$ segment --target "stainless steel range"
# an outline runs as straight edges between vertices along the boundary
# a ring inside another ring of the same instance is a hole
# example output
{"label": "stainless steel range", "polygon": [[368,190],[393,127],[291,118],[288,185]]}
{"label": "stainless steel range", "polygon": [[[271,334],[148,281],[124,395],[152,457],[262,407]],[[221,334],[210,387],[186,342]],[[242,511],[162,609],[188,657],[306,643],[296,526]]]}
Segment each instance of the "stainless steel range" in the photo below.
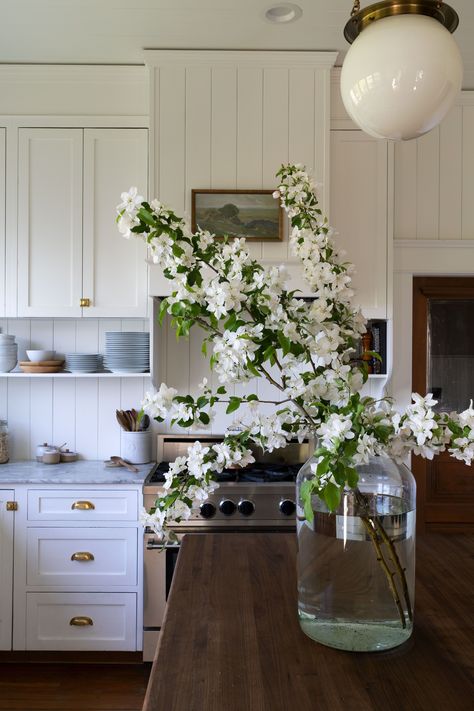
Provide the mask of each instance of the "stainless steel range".
{"label": "stainless steel range", "polygon": [[[259,447],[252,448],[256,463],[245,468],[225,470],[218,478],[219,487],[190,519],[173,526],[179,540],[185,533],[224,532],[286,531],[295,529],[295,481],[298,470],[311,453],[311,441],[291,442],[283,449],[263,454]],[[166,605],[166,601],[180,545],[169,546],[163,551],[156,534],[147,530],[145,534],[144,657],[145,662],[153,659]],[[157,446],[157,467],[144,483],[144,504],[147,509],[152,507],[156,498],[163,490],[164,474],[176,457],[185,455],[189,446],[197,440],[209,445],[222,442],[223,436],[199,436],[159,435]]]}

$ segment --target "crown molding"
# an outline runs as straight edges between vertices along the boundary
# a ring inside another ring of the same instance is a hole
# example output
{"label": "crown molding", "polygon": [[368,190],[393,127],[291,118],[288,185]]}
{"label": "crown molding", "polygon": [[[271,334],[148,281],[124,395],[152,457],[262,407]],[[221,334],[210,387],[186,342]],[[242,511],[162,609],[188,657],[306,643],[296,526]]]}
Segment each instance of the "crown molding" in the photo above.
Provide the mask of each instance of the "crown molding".
{"label": "crown molding", "polygon": [[321,51],[261,51],[239,50],[160,50],[146,49],[143,54],[146,65],[153,67],[165,65],[176,65],[183,66],[187,65],[212,66],[218,65],[225,66],[240,66],[283,67],[294,66],[311,67],[321,69],[332,69],[339,52]]}

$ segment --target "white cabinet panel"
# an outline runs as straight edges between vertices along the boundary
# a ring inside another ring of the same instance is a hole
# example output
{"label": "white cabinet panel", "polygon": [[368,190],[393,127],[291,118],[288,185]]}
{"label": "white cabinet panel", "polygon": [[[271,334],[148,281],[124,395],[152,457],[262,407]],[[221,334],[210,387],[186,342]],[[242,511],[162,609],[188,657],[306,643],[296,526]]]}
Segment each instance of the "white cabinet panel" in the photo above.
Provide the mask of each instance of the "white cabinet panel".
{"label": "white cabinet panel", "polygon": [[387,318],[387,245],[388,241],[387,214],[387,178],[388,150],[386,142],[376,140],[357,130],[331,131],[331,217],[330,222],[339,233],[335,240],[347,253],[347,259],[354,263],[356,271],[353,278],[353,285],[356,290],[355,300],[368,318]]}
{"label": "white cabinet panel", "polygon": [[0,584],[0,650],[7,650],[11,649],[12,636],[12,586],[13,564],[13,530],[14,512],[6,510],[6,502],[14,500],[14,490],[0,490],[0,569],[1,573]]}
{"label": "white cabinet panel", "polygon": [[19,129],[18,244],[18,316],[81,316],[80,302],[82,294],[82,129],[31,129]]}
{"label": "white cabinet panel", "polygon": [[27,593],[27,650],[71,650],[75,651],[88,650],[131,651],[136,649],[136,601],[137,597],[135,593]]}
{"label": "white cabinet panel", "polygon": [[135,185],[140,193],[147,198],[147,129],[84,129],[84,136],[83,269],[83,297],[91,299],[91,306],[84,309],[83,315],[89,317],[145,317],[147,310],[147,268],[145,243],[137,239],[127,241],[120,236],[115,222],[117,205],[120,201],[120,194]]}
{"label": "white cabinet panel", "polygon": [[6,244],[5,240],[6,232],[6,216],[5,212],[6,206],[6,172],[5,168],[6,164],[6,130],[0,127],[0,272],[1,276],[0,281],[0,316],[5,316],[5,248]]}
{"label": "white cabinet panel", "polygon": [[73,528],[33,527],[28,529],[28,541],[27,584],[33,586],[57,585],[62,586],[98,586],[137,585],[137,528]]}

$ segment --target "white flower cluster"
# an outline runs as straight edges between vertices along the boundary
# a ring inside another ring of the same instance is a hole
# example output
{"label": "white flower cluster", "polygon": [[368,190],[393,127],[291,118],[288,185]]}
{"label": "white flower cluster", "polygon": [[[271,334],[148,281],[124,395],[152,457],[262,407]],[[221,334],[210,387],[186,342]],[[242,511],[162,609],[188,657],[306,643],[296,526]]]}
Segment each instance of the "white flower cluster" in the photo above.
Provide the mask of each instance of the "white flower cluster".
{"label": "white flower cluster", "polygon": [[236,331],[226,330],[222,336],[215,337],[213,343],[214,367],[219,379],[220,383],[231,383],[248,380],[251,375],[247,368],[248,362],[253,360],[255,352],[258,347],[258,341],[264,327],[260,324],[255,326],[239,326]]}

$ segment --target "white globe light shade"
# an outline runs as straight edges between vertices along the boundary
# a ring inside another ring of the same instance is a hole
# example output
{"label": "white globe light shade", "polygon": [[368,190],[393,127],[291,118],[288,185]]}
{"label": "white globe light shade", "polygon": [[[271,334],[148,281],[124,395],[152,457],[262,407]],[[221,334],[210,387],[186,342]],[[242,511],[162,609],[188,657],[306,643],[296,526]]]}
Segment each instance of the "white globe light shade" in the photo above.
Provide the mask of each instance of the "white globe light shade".
{"label": "white globe light shade", "polygon": [[347,53],[341,72],[341,94],[345,108],[352,120],[369,135],[396,140],[408,140],[422,135],[438,125],[454,103],[462,85],[462,62],[459,50],[450,32],[437,20],[429,16],[414,14],[403,14],[383,18],[366,27],[355,40]]}

